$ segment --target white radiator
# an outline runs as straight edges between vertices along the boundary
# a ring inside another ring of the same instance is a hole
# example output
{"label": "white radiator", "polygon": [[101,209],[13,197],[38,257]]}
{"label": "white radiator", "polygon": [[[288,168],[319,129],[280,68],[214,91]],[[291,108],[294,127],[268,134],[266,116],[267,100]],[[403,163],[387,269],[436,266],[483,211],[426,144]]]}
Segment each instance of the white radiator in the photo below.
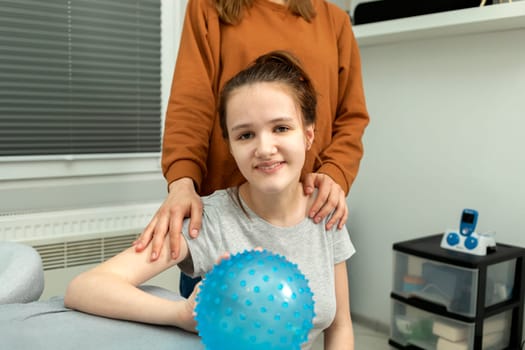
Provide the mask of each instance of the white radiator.
{"label": "white radiator", "polygon": [[[68,282],[77,274],[111,257],[129,247],[133,241],[149,222],[161,203],[151,203],[57,211],[32,213],[0,215],[0,240],[15,241],[32,245],[41,255],[46,278],[44,292],[41,299],[46,299],[55,295],[63,295]],[[169,273],[165,273],[151,282],[169,289],[174,289],[178,283],[178,271]]]}

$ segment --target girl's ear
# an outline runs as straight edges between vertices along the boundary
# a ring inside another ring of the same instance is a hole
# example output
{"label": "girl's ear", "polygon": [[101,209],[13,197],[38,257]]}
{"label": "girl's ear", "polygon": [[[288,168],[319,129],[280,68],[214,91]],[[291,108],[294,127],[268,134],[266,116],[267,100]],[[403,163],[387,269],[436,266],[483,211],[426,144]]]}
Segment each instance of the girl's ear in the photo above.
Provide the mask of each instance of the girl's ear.
{"label": "girl's ear", "polygon": [[309,150],[311,149],[314,139],[315,135],[314,126],[313,124],[308,126],[305,129],[305,135],[306,149]]}

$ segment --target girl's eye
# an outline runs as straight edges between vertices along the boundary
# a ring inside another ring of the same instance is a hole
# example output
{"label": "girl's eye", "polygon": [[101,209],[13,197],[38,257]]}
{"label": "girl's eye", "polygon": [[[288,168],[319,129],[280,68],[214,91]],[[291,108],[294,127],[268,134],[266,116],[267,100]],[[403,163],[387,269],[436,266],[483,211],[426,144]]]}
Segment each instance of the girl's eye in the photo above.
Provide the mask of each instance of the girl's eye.
{"label": "girl's eye", "polygon": [[288,131],[290,128],[286,126],[277,126],[275,129],[276,132],[280,133]]}
{"label": "girl's eye", "polygon": [[249,132],[241,134],[238,137],[239,140],[245,140],[249,139],[253,137],[253,133],[247,133]]}

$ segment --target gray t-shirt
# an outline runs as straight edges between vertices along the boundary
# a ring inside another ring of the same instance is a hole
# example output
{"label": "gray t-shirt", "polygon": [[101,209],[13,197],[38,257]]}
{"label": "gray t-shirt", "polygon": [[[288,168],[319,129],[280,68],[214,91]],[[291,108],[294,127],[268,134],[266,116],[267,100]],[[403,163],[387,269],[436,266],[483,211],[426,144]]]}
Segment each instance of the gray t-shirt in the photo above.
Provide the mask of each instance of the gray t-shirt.
{"label": "gray t-shirt", "polygon": [[293,227],[276,227],[258,216],[242,201],[242,210],[232,190],[218,190],[211,195],[203,198],[203,208],[202,229],[197,239],[189,239],[188,232],[189,220],[184,221],[183,233],[186,239],[193,262],[193,271],[183,271],[194,276],[202,276],[211,269],[221,255],[227,251],[233,254],[260,247],[281,255],[297,265],[309,281],[309,285],[314,295],[315,309],[314,328],[309,332],[308,342],[303,345],[302,349],[309,349],[318,335],[332,323],[336,310],[334,275],[334,265],[344,261],[351,257],[355,251],[354,247],[350,240],[346,227],[341,230],[334,228],[328,231],[325,228],[326,221],[316,225],[311,219],[307,218]]}

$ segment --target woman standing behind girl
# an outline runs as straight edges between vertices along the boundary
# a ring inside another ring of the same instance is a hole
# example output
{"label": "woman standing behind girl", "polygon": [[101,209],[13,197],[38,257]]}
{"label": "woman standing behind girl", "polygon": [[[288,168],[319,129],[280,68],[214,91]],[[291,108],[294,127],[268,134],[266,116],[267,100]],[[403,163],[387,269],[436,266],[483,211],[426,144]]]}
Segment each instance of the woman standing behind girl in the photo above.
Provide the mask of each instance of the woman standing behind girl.
{"label": "woman standing behind girl", "polygon": [[[152,259],[157,258],[165,236],[169,232],[173,256],[177,258],[179,237],[184,217],[190,217],[190,233],[194,238],[200,229],[202,213],[200,195],[208,195],[217,190],[239,185],[244,179],[222,137],[216,110],[218,94],[226,82],[262,54],[276,50],[287,50],[299,58],[316,87],[318,100],[315,140],[306,158],[302,177],[305,193],[312,193],[315,187],[319,190],[316,199],[308,209],[308,215],[317,222],[323,221],[329,230],[334,226],[343,227],[348,215],[346,197],[357,174],[363,151],[362,136],[369,119],[365,103],[358,46],[352,31],[349,16],[334,4],[324,0],[189,0],[185,18],[166,117],[163,141],[162,168],[170,190],[167,197],[135,245],[137,251],[143,250],[153,237]],[[329,220],[324,220],[330,214]]]}
{"label": "woman standing behind girl", "polygon": [[230,151],[246,181],[239,186],[219,191],[203,199],[204,211],[202,222],[203,233],[193,240],[188,236],[189,222],[185,221],[179,257],[173,261],[170,256],[169,240],[165,241],[159,257],[155,262],[150,260],[151,244],[144,253],[138,253],[131,248],[73,280],[68,288],[65,299],[66,306],[93,314],[142,322],[177,326],[190,331],[196,330],[192,314],[195,304],[195,292],[186,300],[170,301],[142,292],[137,286],[177,263],[186,273],[203,276],[225,252],[235,253],[260,247],[282,255],[296,264],[305,275],[314,294],[315,308],[314,327],[302,349],[309,349],[319,334],[324,331],[325,349],[353,349],[354,340],[350,312],[346,261],[355,251],[346,230],[326,229],[325,225],[318,225],[308,217],[308,211],[316,196],[304,195],[301,174],[314,140],[314,124],[316,120],[316,95],[311,80],[292,56],[284,52],[272,52],[261,57],[226,83],[219,100],[220,125]]}

